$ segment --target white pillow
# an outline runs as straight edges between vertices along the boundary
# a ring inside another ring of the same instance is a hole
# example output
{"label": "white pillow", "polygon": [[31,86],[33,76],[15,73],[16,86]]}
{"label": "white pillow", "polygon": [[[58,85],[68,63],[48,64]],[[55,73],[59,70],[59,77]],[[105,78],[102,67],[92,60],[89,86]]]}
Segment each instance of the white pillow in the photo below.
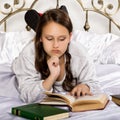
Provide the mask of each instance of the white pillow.
{"label": "white pillow", "polygon": [[119,39],[119,36],[109,33],[103,34],[98,34],[90,32],[80,31],[81,30],[77,30],[73,31],[73,34],[71,40],[75,40],[74,41],[78,42],[78,44],[80,43],[84,46],[85,46],[88,51],[89,55],[93,58],[94,62],[99,62],[100,55],[101,55],[103,50],[108,46],[112,43],[111,42],[115,41],[118,37]]}
{"label": "white pillow", "polygon": [[19,32],[0,32],[0,96],[8,97],[16,99],[20,99],[19,97],[19,93],[17,89],[17,85],[16,78],[11,69],[11,65],[13,60],[14,60],[16,56],[17,57],[23,48],[28,42],[34,38],[35,34],[34,32],[23,31]]}
{"label": "white pillow", "polygon": [[17,89],[17,85],[16,78],[11,69],[11,67],[6,65],[7,64],[3,64],[1,65],[0,66],[0,96],[8,97],[12,98],[21,99],[19,97],[19,93]]}
{"label": "white pillow", "polygon": [[16,58],[14,57],[17,57],[23,48],[28,42],[34,38],[35,34],[35,33],[31,31],[31,32],[26,31],[22,31],[20,32],[0,32],[0,64],[7,64],[11,65],[12,61]]}
{"label": "white pillow", "polygon": [[105,49],[103,51],[101,55],[99,61],[100,59],[100,63],[105,64],[120,64],[120,38],[114,41]]}

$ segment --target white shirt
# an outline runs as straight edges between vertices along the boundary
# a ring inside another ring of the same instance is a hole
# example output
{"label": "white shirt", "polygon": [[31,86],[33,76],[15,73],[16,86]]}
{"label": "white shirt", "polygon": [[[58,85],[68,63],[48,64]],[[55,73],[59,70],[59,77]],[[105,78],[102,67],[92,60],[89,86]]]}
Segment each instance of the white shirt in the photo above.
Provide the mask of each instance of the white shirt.
{"label": "white shirt", "polygon": [[[36,71],[35,66],[35,56],[34,41],[31,41],[23,50],[20,54],[14,61],[12,67],[13,71],[15,74],[17,79],[18,85],[18,91],[19,89],[21,99],[25,102],[34,102],[38,100],[42,100],[45,95],[44,94],[45,90],[42,85],[43,80],[41,78],[41,74]],[[98,87],[99,87],[98,81],[96,81],[95,70],[92,60],[89,58],[88,54],[83,46],[72,40],[70,43],[69,50],[70,55],[71,53],[71,67],[72,73],[75,78],[77,78],[77,83],[84,83],[88,85],[89,86],[92,93],[95,93],[99,91]],[[64,80],[64,79],[59,82],[57,81],[54,86],[54,90],[52,87],[51,91],[58,92],[58,91],[63,92],[65,92],[63,88],[62,89],[62,84]]]}

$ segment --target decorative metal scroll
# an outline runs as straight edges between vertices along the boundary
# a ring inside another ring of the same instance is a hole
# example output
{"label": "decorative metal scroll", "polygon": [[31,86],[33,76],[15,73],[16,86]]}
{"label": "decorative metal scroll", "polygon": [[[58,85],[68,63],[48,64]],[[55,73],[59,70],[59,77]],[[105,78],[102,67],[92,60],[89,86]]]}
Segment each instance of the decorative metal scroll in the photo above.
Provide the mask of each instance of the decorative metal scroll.
{"label": "decorative metal scroll", "polygon": [[0,14],[1,14],[5,17],[1,20],[0,21],[0,25],[3,24],[4,24],[4,30],[5,32],[7,28],[6,27],[7,22],[8,18],[9,18],[15,14],[20,13],[18,12],[26,11],[32,8],[33,8],[33,7],[38,0],[34,0],[30,6],[28,7],[30,8],[25,8],[26,1],[24,0],[12,0],[11,5],[9,1],[9,3],[4,1],[3,3],[0,3]]}
{"label": "decorative metal scroll", "polygon": [[[88,18],[89,12],[95,12],[100,14],[106,17],[107,19],[108,17],[109,23],[109,32],[111,32],[111,25],[112,23],[115,24],[120,31],[120,23],[116,22],[117,21],[113,19],[113,16],[119,12],[120,10],[120,0],[113,0],[115,2],[110,2],[111,0],[76,0],[85,12],[86,14],[86,19],[84,27],[84,28],[87,32],[90,28],[89,21],[89,16]],[[7,28],[6,27],[7,22],[8,18],[9,18],[15,14],[20,13],[18,12],[26,11],[30,9],[35,5],[38,0],[33,0],[33,1],[29,7],[27,8],[25,8],[25,3],[26,5],[27,0],[8,0],[9,2],[9,4],[6,0],[6,3],[5,0],[1,0],[4,2],[2,4],[0,0],[0,14],[4,16],[0,21],[0,25],[3,24],[4,24],[4,30],[5,32]],[[83,4],[85,1],[89,1],[91,5],[91,8],[85,7],[85,5]],[[59,0],[56,0],[56,8],[59,8]],[[11,1],[12,1],[11,4],[10,1]],[[112,4],[115,3],[117,4]]]}
{"label": "decorative metal scroll", "polygon": [[[114,0],[110,2],[110,0],[109,1],[109,2],[106,0],[89,0],[89,1],[91,4],[91,8],[86,8],[83,4],[83,0],[77,0],[77,1],[82,8],[86,13],[86,20],[84,28],[87,32],[88,31],[90,27],[88,20],[88,12],[93,11],[91,12],[95,12],[101,14],[107,18],[109,19],[109,32],[111,32],[111,23],[113,23],[120,31],[120,23],[116,22],[117,21],[113,19],[113,16],[119,12],[120,10],[120,0]],[[112,4],[115,3],[117,4]]]}
{"label": "decorative metal scroll", "polygon": [[[84,12],[85,10],[86,14],[86,19],[84,27],[84,28],[87,32],[90,28],[90,26],[88,20],[89,19],[88,15],[90,11],[95,12],[101,14],[107,18],[109,19],[109,32],[111,32],[111,23],[113,23],[120,31],[120,23],[116,22],[116,20],[114,20],[112,16],[113,16],[119,12],[120,10],[120,0],[112,0],[112,2],[109,1],[111,0],[76,0],[82,8]],[[91,8],[85,7],[83,3],[86,1],[89,2],[91,4]],[[57,6],[59,6],[59,0],[57,0]],[[115,4],[112,3],[117,3]]]}

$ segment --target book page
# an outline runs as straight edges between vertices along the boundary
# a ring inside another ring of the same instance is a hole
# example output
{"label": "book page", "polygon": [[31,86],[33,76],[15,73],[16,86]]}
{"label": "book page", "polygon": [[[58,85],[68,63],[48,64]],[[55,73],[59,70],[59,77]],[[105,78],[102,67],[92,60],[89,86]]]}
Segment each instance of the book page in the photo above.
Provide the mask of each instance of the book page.
{"label": "book page", "polygon": [[41,104],[54,105],[67,105],[67,103],[62,99],[49,97],[47,97],[43,99],[40,103]]}
{"label": "book page", "polygon": [[73,105],[78,104],[87,104],[85,103],[89,104],[96,103],[101,103],[101,104],[107,101],[108,99],[107,95],[103,94],[97,94],[99,95],[94,95],[90,96],[86,95],[87,96],[82,96],[76,99],[76,100],[73,104]]}
{"label": "book page", "polygon": [[46,95],[50,98],[56,100],[58,100],[66,102],[68,104],[73,103],[76,99],[76,98],[70,95],[66,94],[56,93],[46,92]]}

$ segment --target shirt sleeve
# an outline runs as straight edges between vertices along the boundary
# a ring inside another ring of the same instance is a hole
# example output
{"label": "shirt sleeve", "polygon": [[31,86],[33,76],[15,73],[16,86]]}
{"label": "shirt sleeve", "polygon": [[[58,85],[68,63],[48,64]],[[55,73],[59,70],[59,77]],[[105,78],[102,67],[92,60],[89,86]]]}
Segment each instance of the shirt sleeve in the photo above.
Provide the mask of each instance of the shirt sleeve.
{"label": "shirt sleeve", "polygon": [[[33,51],[29,45],[25,50],[23,50],[21,54],[20,53],[19,57],[14,60],[12,67],[14,73],[15,73],[17,80],[18,85],[18,89],[20,93],[20,97],[24,102],[28,102],[29,103],[34,102],[40,100],[42,100],[43,99],[45,95],[44,93],[46,90],[44,89],[42,84],[43,80],[41,80],[41,76],[40,73],[37,72],[35,68],[34,62],[35,58],[34,56],[35,56]],[[53,89],[49,90],[52,91],[52,90]]]}
{"label": "shirt sleeve", "polygon": [[92,59],[89,55],[87,51],[84,46],[83,47],[80,43],[78,44],[77,42],[73,42],[71,45],[70,50],[71,56],[72,54],[71,66],[73,74],[73,76],[77,78],[77,82],[78,84],[80,83],[87,84],[90,88],[91,92],[94,94],[102,92],[100,88],[99,80],[98,82],[97,80],[95,66]]}
{"label": "shirt sleeve", "polygon": [[86,84],[90,87],[90,91],[94,94],[97,94],[101,92],[102,92],[100,88],[100,85],[98,80],[97,80],[95,67],[91,59],[87,58],[86,57],[82,63],[82,68],[80,72],[79,70],[78,81],[80,83]]}

